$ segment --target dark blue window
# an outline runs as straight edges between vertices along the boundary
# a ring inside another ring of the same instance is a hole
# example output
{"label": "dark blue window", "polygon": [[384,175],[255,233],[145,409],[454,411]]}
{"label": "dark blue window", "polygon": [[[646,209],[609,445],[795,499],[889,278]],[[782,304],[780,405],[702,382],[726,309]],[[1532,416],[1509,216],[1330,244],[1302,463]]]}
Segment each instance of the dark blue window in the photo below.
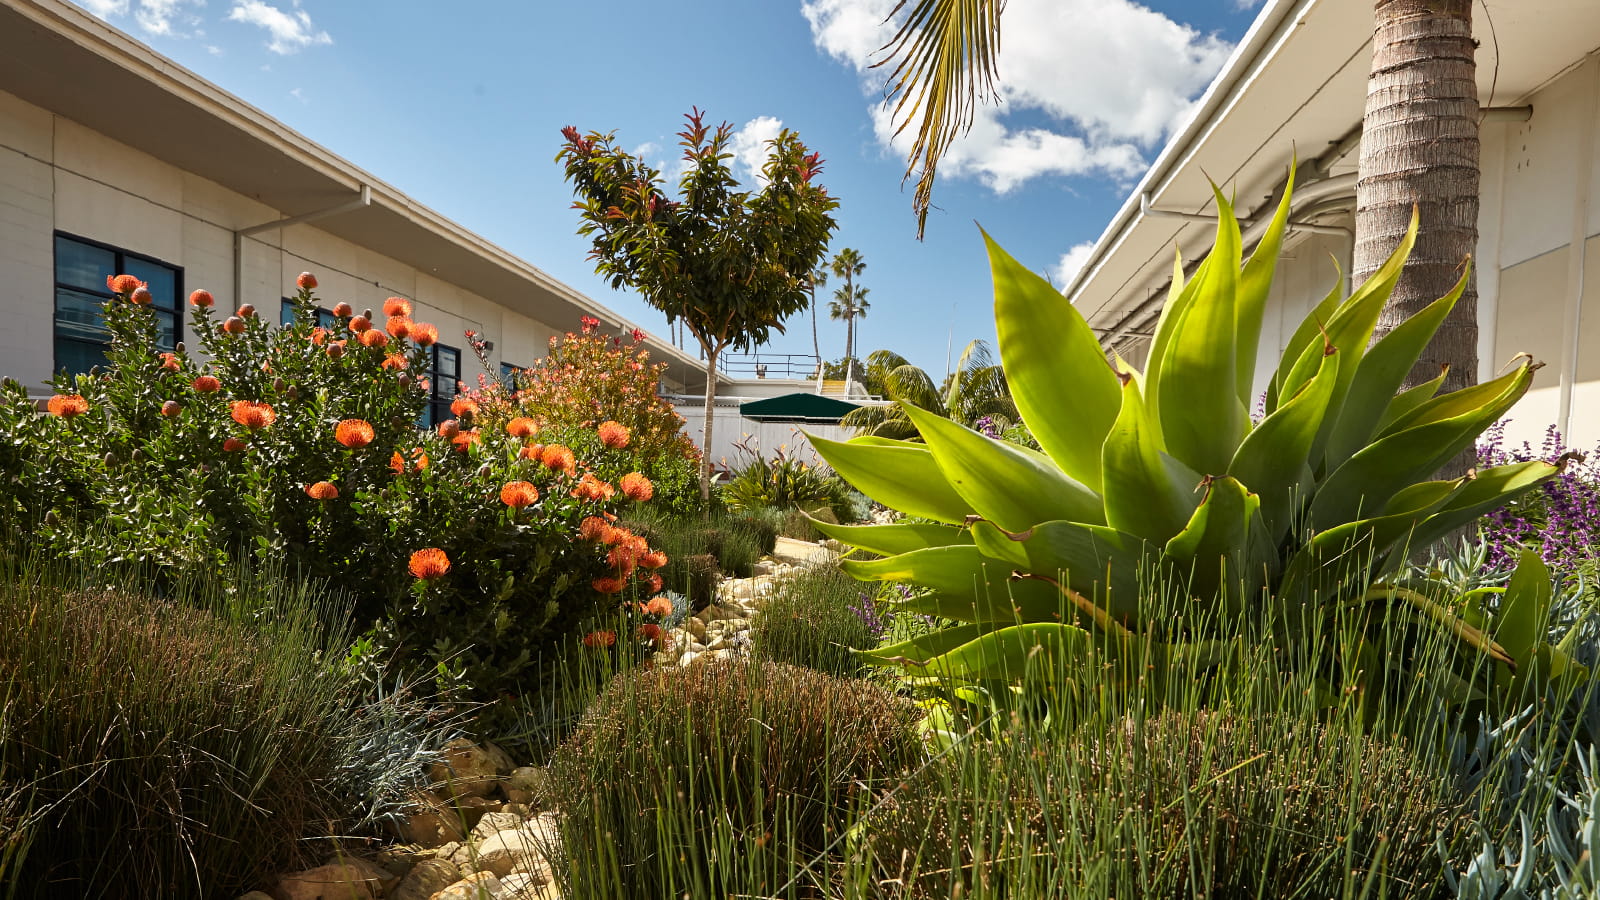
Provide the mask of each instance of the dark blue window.
{"label": "dark blue window", "polygon": [[460,376],[460,350],[436,343],[431,349],[432,353],[431,366],[428,376],[430,380],[431,392],[430,401],[423,417],[423,427],[430,427],[453,417],[449,406],[458,393],[457,386]]}
{"label": "dark blue window", "polygon": [[169,351],[175,348],[182,325],[181,310],[182,270],[157,260],[59,232],[55,237],[55,300],[54,339],[55,370],[78,375],[105,363],[109,340],[101,307],[112,296],[105,281],[110,276],[127,273],[146,283],[154,299],[152,306],[157,319],[159,347]]}
{"label": "dark blue window", "polygon": [[[294,302],[288,298],[282,298],[280,308],[280,325],[286,327],[292,325],[294,321],[295,309]],[[331,311],[320,307],[314,308],[315,316],[315,325],[324,328],[332,328],[336,322],[336,318]]]}

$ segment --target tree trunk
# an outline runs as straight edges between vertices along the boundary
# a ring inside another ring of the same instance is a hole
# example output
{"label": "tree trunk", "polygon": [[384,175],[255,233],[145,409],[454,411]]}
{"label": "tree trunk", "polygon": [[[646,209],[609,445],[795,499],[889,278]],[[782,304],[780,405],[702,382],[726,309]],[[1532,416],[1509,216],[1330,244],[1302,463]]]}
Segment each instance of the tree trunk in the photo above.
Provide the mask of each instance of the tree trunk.
{"label": "tree trunk", "polygon": [[846,371],[845,385],[846,397],[848,398],[853,377],[855,360],[854,353],[854,310],[853,306],[848,311],[846,318],[847,326]]}
{"label": "tree trunk", "polygon": [[[1357,190],[1353,283],[1359,284],[1380,267],[1404,233],[1415,205],[1421,226],[1416,245],[1378,324],[1375,340],[1453,288],[1465,260],[1476,252],[1479,199],[1478,111],[1471,0],[1376,0],[1373,59],[1364,116]],[[1444,364],[1450,371],[1441,393],[1477,383],[1477,295],[1474,278],[1406,381],[1407,388],[1436,377]]]}
{"label": "tree trunk", "polygon": [[705,347],[707,359],[706,366],[705,411],[702,439],[702,458],[700,472],[700,492],[702,500],[707,503],[706,510],[709,515],[709,506],[711,479],[711,459],[714,418],[714,404],[716,393],[716,362],[720,350]]}
{"label": "tree trunk", "polygon": [[818,331],[817,312],[815,298],[816,283],[812,282],[810,290],[810,315],[813,334],[814,353],[819,379],[822,371],[823,362],[820,352],[820,345]]}

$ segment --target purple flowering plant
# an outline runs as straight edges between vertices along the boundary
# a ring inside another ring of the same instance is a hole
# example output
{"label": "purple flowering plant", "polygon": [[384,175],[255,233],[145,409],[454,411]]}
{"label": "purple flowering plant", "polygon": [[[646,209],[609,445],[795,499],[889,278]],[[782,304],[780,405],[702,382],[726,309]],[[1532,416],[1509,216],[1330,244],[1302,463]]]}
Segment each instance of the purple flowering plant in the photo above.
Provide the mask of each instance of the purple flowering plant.
{"label": "purple flowering plant", "polygon": [[1481,524],[1483,538],[1488,547],[1487,564],[1496,569],[1514,564],[1517,555],[1524,547],[1536,550],[1546,564],[1558,570],[1569,570],[1600,557],[1600,453],[1584,454],[1572,452],[1558,428],[1551,424],[1538,448],[1525,441],[1518,447],[1508,446],[1505,437],[1505,420],[1487,429],[1476,449],[1480,465],[1491,466],[1540,460],[1553,463],[1564,459],[1568,462],[1562,474],[1486,516]]}

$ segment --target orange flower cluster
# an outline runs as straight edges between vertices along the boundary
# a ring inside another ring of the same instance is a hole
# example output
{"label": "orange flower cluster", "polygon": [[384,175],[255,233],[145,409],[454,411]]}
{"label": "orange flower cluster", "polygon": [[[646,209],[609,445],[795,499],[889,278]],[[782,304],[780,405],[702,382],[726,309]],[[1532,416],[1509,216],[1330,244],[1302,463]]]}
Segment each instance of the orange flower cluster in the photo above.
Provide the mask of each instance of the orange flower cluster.
{"label": "orange flower cluster", "polygon": [[513,481],[507,483],[502,487],[500,497],[503,503],[515,509],[520,510],[537,502],[540,495],[535,485],[525,481]]}
{"label": "orange flower cluster", "polygon": [[472,430],[460,431],[451,440],[453,446],[456,451],[463,453],[467,453],[471,446],[479,442],[481,436],[478,430],[474,429]]}
{"label": "orange flower cluster", "polygon": [[161,408],[161,412],[162,416],[170,418],[179,415],[182,409],[181,405],[175,400],[169,400],[164,402]]}
{"label": "orange flower cluster", "polygon": [[588,516],[581,521],[579,532],[580,540],[589,543],[602,543],[613,528],[605,519],[595,516]]}
{"label": "orange flower cluster", "polygon": [[634,502],[644,502],[653,498],[653,484],[646,476],[639,472],[630,472],[620,477],[619,486],[624,495]]}
{"label": "orange flower cluster", "polygon": [[576,468],[576,462],[575,457],[571,449],[563,445],[556,444],[545,446],[540,453],[540,461],[545,467],[564,474],[572,474]]}
{"label": "orange flower cluster", "polygon": [[131,275],[122,274],[107,277],[106,284],[109,291],[115,294],[130,294],[139,289],[147,287],[146,283]]}
{"label": "orange flower cluster", "polygon": [[320,501],[328,501],[336,499],[340,495],[337,486],[330,482],[320,481],[311,484],[306,487],[306,493],[313,499]]}
{"label": "orange flower cluster", "polygon": [[389,354],[384,360],[381,367],[386,370],[402,370],[408,367],[408,362],[406,358],[398,354]]}
{"label": "orange flower cluster", "polygon": [[506,426],[507,433],[513,437],[521,439],[532,438],[538,431],[538,423],[532,418],[519,416],[511,419]]}
{"label": "orange flower cluster", "polygon": [[664,617],[672,614],[674,610],[672,602],[665,597],[658,596],[651,598],[648,602],[639,604],[640,611],[644,614]]}
{"label": "orange flower cluster", "polygon": [[360,343],[364,346],[370,348],[386,348],[389,342],[389,336],[383,332],[370,329],[361,333],[360,338]]}
{"label": "orange flower cluster", "polygon": [[597,630],[590,633],[584,637],[583,642],[585,646],[593,648],[602,648],[614,646],[616,639],[615,631],[605,630]]}
{"label": "orange flower cluster", "polygon": [[315,289],[319,284],[315,276],[308,272],[302,272],[296,279],[296,284],[297,288],[307,291]]}
{"label": "orange flower cluster", "polygon": [[407,317],[411,316],[413,309],[412,305],[408,300],[398,297],[389,297],[384,301],[383,311],[386,316],[395,317]]}
{"label": "orange flower cluster", "polygon": [[408,330],[409,337],[419,345],[425,347],[433,345],[437,342],[439,335],[436,327],[426,323],[414,323]]}
{"label": "orange flower cluster", "polygon": [[395,315],[388,318],[385,324],[385,329],[389,335],[398,339],[406,337],[414,324],[409,317],[402,315]]}
{"label": "orange flower cluster", "polygon": [[47,410],[49,414],[57,417],[71,419],[88,411],[87,401],[83,396],[76,394],[52,396],[47,404]]}
{"label": "orange flower cluster", "polygon": [[222,449],[226,452],[238,452],[244,450],[247,446],[246,442],[240,439],[230,437],[223,442]]}
{"label": "orange flower cluster", "polygon": [[572,496],[581,500],[592,501],[602,501],[610,499],[615,493],[613,486],[597,477],[591,472],[585,472],[571,492]]}
{"label": "orange flower cluster", "polygon": [[418,579],[429,580],[440,578],[450,571],[451,563],[444,551],[438,548],[427,548],[414,552],[410,559],[409,572]]}
{"label": "orange flower cluster", "polygon": [[190,293],[188,300],[191,306],[208,308],[214,305],[214,297],[209,291],[202,289],[198,289]]}
{"label": "orange flower cluster", "polygon": [[332,309],[333,315],[340,318],[345,318],[353,315],[353,308],[348,302],[338,302]]}
{"label": "orange flower cluster", "polygon": [[224,321],[220,327],[224,333],[236,335],[241,334],[245,331],[246,327],[244,320],[237,316],[231,316]]}
{"label": "orange flower cluster", "polygon": [[221,388],[221,383],[219,379],[211,375],[202,375],[195,378],[192,384],[193,389],[198,393],[210,393],[219,391]]}
{"label": "orange flower cluster", "polygon": [[[426,470],[429,465],[429,458],[422,449],[418,448],[412,451],[411,470],[419,472]],[[399,451],[395,451],[392,455],[389,465],[390,469],[398,476],[406,474],[408,467],[405,459]]]}
{"label": "orange flower cluster", "polygon": [[628,446],[631,436],[630,430],[620,423],[608,420],[600,424],[597,429],[601,442],[606,446],[613,449],[622,449]]}
{"label": "orange flower cluster", "polygon": [[364,420],[356,419],[347,419],[338,423],[335,430],[335,439],[344,446],[351,449],[359,449],[368,446],[375,438],[375,432],[373,426]]}
{"label": "orange flower cluster", "polygon": [[624,576],[604,576],[592,580],[592,587],[600,594],[609,595],[621,593],[627,583]]}
{"label": "orange flower cluster", "polygon": [[131,302],[137,305],[149,305],[153,304],[153,294],[149,291],[147,287],[141,286],[133,291],[128,298]]}
{"label": "orange flower cluster", "polygon": [[450,407],[453,415],[462,418],[475,415],[479,412],[479,405],[473,400],[463,396],[453,400]]}
{"label": "orange flower cluster", "polygon": [[371,329],[370,319],[365,316],[353,316],[348,324],[349,328],[354,332],[359,334],[364,333]]}
{"label": "orange flower cluster", "polygon": [[641,639],[652,641],[659,647],[665,649],[671,646],[671,637],[657,623],[644,623],[638,626],[638,634]]}
{"label": "orange flower cluster", "polygon": [[180,364],[175,354],[170,352],[163,352],[160,356],[161,364],[161,368],[168,371],[176,371],[180,369]]}
{"label": "orange flower cluster", "polygon": [[234,421],[247,428],[254,430],[271,426],[276,420],[277,416],[276,412],[271,405],[263,402],[239,400],[232,403],[231,408],[231,415]]}

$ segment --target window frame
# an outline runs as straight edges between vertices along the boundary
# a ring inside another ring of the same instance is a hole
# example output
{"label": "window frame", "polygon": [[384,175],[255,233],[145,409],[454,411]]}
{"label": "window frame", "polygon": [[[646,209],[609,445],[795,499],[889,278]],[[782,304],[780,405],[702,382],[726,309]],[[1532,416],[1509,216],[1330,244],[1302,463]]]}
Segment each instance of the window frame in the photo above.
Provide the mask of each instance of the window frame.
{"label": "window frame", "polygon": [[[67,370],[60,358],[59,343],[64,340],[77,344],[92,345],[96,343],[70,337],[64,339],[59,332],[58,292],[65,290],[94,297],[102,301],[111,299],[114,294],[98,285],[90,287],[65,283],[60,278],[60,256],[57,243],[63,239],[113,254],[113,275],[126,272],[126,260],[130,258],[169,270],[173,273],[173,294],[171,307],[155,306],[162,312],[169,312],[173,317],[173,346],[161,346],[163,350],[174,351],[178,343],[182,343],[185,335],[184,302],[184,268],[145,253],[141,253],[59,229],[53,229],[52,235],[52,372],[58,374]],[[109,340],[96,344],[109,350]]]}
{"label": "window frame", "polygon": [[[282,296],[280,304],[279,327],[288,327],[294,323],[295,301],[291,298]],[[315,316],[315,320],[313,324],[317,327],[328,328],[334,327],[337,323],[337,318],[332,311],[316,305],[313,309]]]}
{"label": "window frame", "polygon": [[[451,417],[450,404],[459,394],[456,384],[460,381],[461,365],[461,348],[436,343],[430,348],[430,358],[427,376],[430,381],[429,399],[423,415],[423,426],[431,428]],[[442,376],[440,363],[443,350],[455,355],[455,372],[447,379]]]}

